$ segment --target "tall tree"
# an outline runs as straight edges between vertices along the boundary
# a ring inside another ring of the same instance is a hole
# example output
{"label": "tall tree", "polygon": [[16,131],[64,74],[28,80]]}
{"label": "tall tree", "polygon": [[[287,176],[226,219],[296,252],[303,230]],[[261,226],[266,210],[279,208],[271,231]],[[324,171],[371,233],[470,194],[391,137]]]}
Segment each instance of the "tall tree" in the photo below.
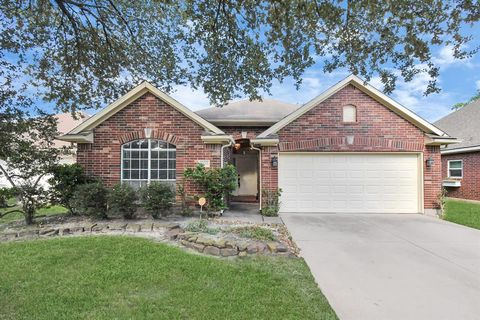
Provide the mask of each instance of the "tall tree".
{"label": "tall tree", "polygon": [[123,93],[140,79],[147,79],[168,92],[177,84],[187,84],[194,88],[202,88],[214,103],[219,104],[243,94],[256,99],[262,91],[268,91],[273,81],[293,77],[299,86],[304,71],[314,63],[318,57],[324,59],[323,66],[325,73],[342,68],[368,79],[375,74],[379,74],[387,92],[393,91],[398,76],[409,82],[419,72],[427,72],[432,79],[425,93],[439,91],[436,80],[439,74],[439,68],[432,57],[432,47],[450,46],[456,58],[461,59],[475,54],[477,49],[467,47],[473,36],[465,32],[467,26],[478,22],[480,15],[478,0],[377,1],[365,0],[293,0],[271,1],[241,0],[158,0],[154,1],[106,0],[0,0],[0,63],[3,68],[18,67],[23,77],[18,79],[35,86],[41,97],[56,104],[64,112],[78,108],[97,107]]}
{"label": "tall tree", "polygon": [[453,110],[457,110],[465,106],[466,105],[471,103],[479,99],[480,99],[480,89],[478,89],[475,95],[472,96],[469,100],[465,102],[460,102],[455,104],[450,108]]}

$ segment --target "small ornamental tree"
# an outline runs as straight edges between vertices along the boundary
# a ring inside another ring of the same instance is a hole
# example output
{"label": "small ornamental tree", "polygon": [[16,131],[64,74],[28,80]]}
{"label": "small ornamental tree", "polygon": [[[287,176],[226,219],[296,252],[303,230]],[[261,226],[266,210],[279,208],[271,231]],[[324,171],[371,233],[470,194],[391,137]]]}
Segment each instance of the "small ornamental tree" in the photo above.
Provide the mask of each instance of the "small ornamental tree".
{"label": "small ornamental tree", "polygon": [[[41,182],[43,178],[47,175],[58,162],[62,154],[69,152],[64,149],[58,149],[54,147],[54,139],[57,134],[57,125],[56,120],[53,116],[33,108],[30,100],[18,94],[14,91],[2,88],[0,96],[0,172],[15,190],[16,195],[21,203],[21,209],[8,211],[2,214],[2,216],[15,212],[20,212],[24,214],[26,224],[32,224],[37,210],[48,204],[48,195]],[[27,110],[36,110],[33,113]],[[7,82],[12,80],[7,78]]]}
{"label": "small ornamental tree", "polygon": [[74,210],[71,206],[71,199],[77,186],[81,184],[84,184],[90,181],[84,172],[83,167],[77,164],[61,164],[53,167],[52,172],[52,177],[48,181],[51,186],[50,190],[51,202],[54,203],[59,204],[65,207],[69,210],[70,214],[74,214]]}
{"label": "small ornamental tree", "polygon": [[226,198],[237,188],[237,172],[235,167],[229,163],[222,168],[214,168],[206,169],[202,164],[198,164],[195,168],[187,168],[184,173],[184,179],[190,179],[204,190],[207,202],[206,207],[209,212],[219,211],[227,208]]}

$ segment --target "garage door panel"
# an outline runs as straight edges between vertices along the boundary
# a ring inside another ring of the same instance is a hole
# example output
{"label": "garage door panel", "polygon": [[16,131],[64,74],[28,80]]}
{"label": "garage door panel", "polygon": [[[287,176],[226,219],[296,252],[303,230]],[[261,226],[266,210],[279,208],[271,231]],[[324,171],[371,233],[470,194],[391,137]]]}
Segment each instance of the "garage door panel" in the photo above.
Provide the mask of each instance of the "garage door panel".
{"label": "garage door panel", "polygon": [[279,157],[279,185],[283,191],[281,201],[281,212],[366,212],[415,213],[419,211],[418,206],[419,197],[418,156],[414,154],[351,154],[317,153],[291,154],[281,153]]}

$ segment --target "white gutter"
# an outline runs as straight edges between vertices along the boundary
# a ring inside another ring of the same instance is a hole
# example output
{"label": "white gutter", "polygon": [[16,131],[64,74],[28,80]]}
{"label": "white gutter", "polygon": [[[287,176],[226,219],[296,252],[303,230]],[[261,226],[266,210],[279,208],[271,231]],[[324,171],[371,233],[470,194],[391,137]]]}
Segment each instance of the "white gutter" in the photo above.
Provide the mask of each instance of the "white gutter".
{"label": "white gutter", "polygon": [[441,150],[441,154],[447,154],[464,153],[480,151],[480,146],[474,146],[472,147],[466,147],[454,149],[447,149]]}
{"label": "white gutter", "polygon": [[263,209],[262,208],[262,170],[261,172],[262,164],[262,156],[261,149],[259,148],[254,147],[252,143],[251,146],[251,148],[258,151],[259,165],[258,163],[259,177],[259,210]]}

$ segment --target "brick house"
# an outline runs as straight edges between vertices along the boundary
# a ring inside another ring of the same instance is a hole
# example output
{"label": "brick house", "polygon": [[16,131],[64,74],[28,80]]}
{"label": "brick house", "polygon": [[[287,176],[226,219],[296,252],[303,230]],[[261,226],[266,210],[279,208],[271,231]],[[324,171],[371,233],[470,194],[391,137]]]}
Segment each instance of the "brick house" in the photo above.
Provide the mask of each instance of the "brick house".
{"label": "brick house", "polygon": [[181,180],[184,169],[202,163],[209,167],[218,167],[225,163],[235,164],[239,175],[239,187],[233,195],[240,201],[256,201],[262,206],[262,190],[282,188],[282,212],[363,212],[422,213],[435,211],[441,186],[440,146],[456,142],[453,138],[353,75],[346,78],[302,106],[293,105],[273,100],[258,102],[240,101],[221,108],[209,108],[195,113],[148,83],[144,82],[61,138],[78,144],[77,160],[89,174],[99,177],[108,185],[122,182],[139,186],[155,180],[167,181],[178,184]]}
{"label": "brick house", "polygon": [[480,200],[480,99],[469,104],[437,121],[435,124],[449,134],[453,135],[459,139],[459,143],[441,149],[442,165],[442,172],[443,184],[447,191],[447,195],[451,197],[472,200]]}

